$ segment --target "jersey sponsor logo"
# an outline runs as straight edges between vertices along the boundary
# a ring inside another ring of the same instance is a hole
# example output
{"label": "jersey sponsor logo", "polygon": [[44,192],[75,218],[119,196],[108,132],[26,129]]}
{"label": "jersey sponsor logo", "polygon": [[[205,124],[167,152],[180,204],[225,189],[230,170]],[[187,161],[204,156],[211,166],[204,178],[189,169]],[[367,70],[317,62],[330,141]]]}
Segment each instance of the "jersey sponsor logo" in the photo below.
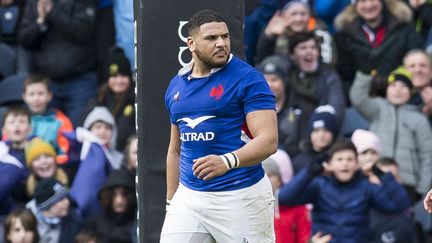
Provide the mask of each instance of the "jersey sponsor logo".
{"label": "jersey sponsor logo", "polygon": [[[209,141],[213,140],[215,136],[214,132],[188,132],[184,133],[180,133],[180,140],[184,142],[195,141]],[[202,116],[194,119],[188,118],[190,117],[185,117],[177,120],[177,122],[183,121],[187,124],[185,125],[193,129],[200,124],[205,121],[212,118],[214,118],[217,116]]]}
{"label": "jersey sponsor logo", "polygon": [[202,117],[198,117],[194,119],[193,119],[186,117],[177,120],[177,122],[178,122],[182,121],[188,123],[185,125],[193,129],[198,125],[204,121],[216,117],[214,116],[200,116]]}
{"label": "jersey sponsor logo", "polygon": [[195,141],[209,141],[213,140],[215,136],[214,132],[198,132],[200,133],[192,132],[188,132],[186,133],[181,133],[180,136],[180,140],[184,142]]}
{"label": "jersey sponsor logo", "polygon": [[219,84],[217,87],[213,87],[210,91],[210,97],[214,97],[216,100],[220,100],[223,93],[224,93],[224,89],[223,85]]}

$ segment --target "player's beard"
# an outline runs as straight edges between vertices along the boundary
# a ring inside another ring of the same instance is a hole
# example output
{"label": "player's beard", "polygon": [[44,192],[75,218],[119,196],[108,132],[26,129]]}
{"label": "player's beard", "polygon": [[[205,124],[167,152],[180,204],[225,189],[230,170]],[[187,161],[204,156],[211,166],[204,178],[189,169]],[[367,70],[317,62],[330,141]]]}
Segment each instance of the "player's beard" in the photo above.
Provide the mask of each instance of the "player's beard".
{"label": "player's beard", "polygon": [[208,55],[203,54],[200,50],[196,49],[195,52],[196,56],[204,65],[210,69],[216,68],[220,68],[224,66],[228,61],[229,57],[229,52],[227,49],[227,54],[228,52],[226,59],[222,61],[217,61],[211,58],[213,57]]}

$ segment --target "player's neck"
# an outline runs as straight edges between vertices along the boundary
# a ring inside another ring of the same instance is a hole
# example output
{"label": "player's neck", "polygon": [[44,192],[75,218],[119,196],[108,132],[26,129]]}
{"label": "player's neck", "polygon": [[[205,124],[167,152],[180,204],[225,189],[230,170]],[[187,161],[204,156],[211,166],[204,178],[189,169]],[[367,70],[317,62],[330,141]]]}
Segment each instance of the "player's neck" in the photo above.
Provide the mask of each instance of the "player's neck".
{"label": "player's neck", "polygon": [[196,61],[193,66],[191,74],[192,77],[197,78],[205,77],[210,75],[211,71],[212,68],[207,66],[202,63],[198,61]]}

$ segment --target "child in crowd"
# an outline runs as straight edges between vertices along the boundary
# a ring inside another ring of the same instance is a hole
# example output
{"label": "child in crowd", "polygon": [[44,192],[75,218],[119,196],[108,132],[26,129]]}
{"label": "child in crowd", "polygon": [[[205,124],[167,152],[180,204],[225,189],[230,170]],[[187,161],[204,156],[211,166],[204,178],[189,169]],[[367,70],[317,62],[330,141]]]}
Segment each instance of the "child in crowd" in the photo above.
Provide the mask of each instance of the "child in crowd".
{"label": "child in crowd", "polygon": [[83,127],[89,131],[97,137],[102,145],[107,148],[111,157],[110,160],[111,164],[114,169],[119,169],[123,158],[123,154],[116,150],[116,145],[118,130],[114,118],[106,107],[100,106],[95,106],[85,119]]}
{"label": "child in crowd", "polygon": [[49,178],[53,177],[62,183],[67,186],[69,181],[67,176],[63,169],[58,166],[56,162],[56,153],[53,146],[50,144],[37,137],[34,138],[26,145],[25,152],[27,163],[28,168],[30,169],[31,173],[27,179],[26,188],[27,194],[32,197],[35,189],[39,181],[44,178]]}
{"label": "child in crowd", "polygon": [[337,125],[336,119],[334,115],[334,108],[328,105],[318,107],[311,116],[308,123],[308,127],[309,139],[304,141],[303,142],[303,152],[294,157],[293,162],[294,173],[298,173],[302,169],[308,166],[312,162],[317,160],[321,160],[321,161],[327,157],[327,151],[335,141],[337,136]]}
{"label": "child in crowd", "polygon": [[61,111],[50,107],[49,104],[51,101],[53,96],[51,91],[48,77],[40,74],[30,74],[25,80],[23,86],[23,92],[22,96],[24,101],[32,115],[31,119],[32,133],[53,145],[58,155],[56,159],[58,163],[65,164],[68,160],[67,154],[69,150],[69,142],[63,134],[65,132],[72,132],[73,128],[72,124],[68,117]]}
{"label": "child in crowd", "polygon": [[25,206],[36,216],[37,222],[37,227],[40,237],[40,242],[49,243],[53,242],[69,243],[73,243],[76,235],[77,235],[81,228],[82,220],[71,207],[71,202],[68,196],[69,194],[69,189],[64,185],[52,177],[42,179],[36,186],[33,199]]}
{"label": "child in crowd", "polygon": [[[413,222],[413,218],[408,208],[395,213],[389,213],[374,209],[372,209],[370,213],[369,234],[369,243],[385,243],[391,240],[391,242],[400,243],[411,242],[416,238],[416,234]],[[400,181],[399,170],[397,163],[392,159],[387,157],[383,157],[374,162],[382,171],[391,173],[398,182]],[[379,179],[372,173],[369,180],[375,183],[380,183]]]}
{"label": "child in crowd", "polygon": [[375,134],[369,131],[361,129],[356,129],[352,135],[351,140],[357,149],[358,156],[357,157],[361,168],[364,174],[369,177],[369,180],[373,183],[378,183],[380,182],[375,180],[378,179],[374,176],[371,170],[372,166],[377,162],[380,157],[380,147],[381,147],[379,139]]}
{"label": "child in crowd", "polygon": [[24,148],[30,136],[32,130],[31,127],[31,116],[29,112],[26,108],[19,106],[9,106],[3,115],[2,128],[3,141],[8,145],[10,154],[15,157],[26,167],[26,161],[24,153]]}
{"label": "child in crowd", "polygon": [[[391,239],[391,242],[409,242],[410,240],[415,238],[414,223],[408,208],[394,213],[383,212],[379,210],[373,209],[370,211],[369,242],[374,243],[382,243],[387,242],[386,239]],[[357,149],[358,155],[358,161],[363,172],[368,178],[370,182],[378,185],[382,184],[378,177],[372,172],[372,167],[375,165],[379,167],[383,172],[390,172],[400,184],[400,180],[399,169],[395,161],[392,159],[384,157],[380,159],[380,147],[381,147],[379,139],[374,133],[364,130],[358,129],[354,131],[351,139]]]}
{"label": "child in crowd", "polygon": [[[291,207],[275,203],[275,216],[274,223],[276,239],[276,243],[307,243],[310,236],[311,226],[309,212],[305,205]],[[261,162],[265,172],[269,178],[273,189],[273,193],[276,198],[278,197],[280,187],[284,185],[278,163],[270,157]]]}
{"label": "child in crowd", "polygon": [[120,169],[112,172],[107,179],[99,192],[98,197],[103,210],[101,214],[97,216],[89,218],[89,219],[86,229],[90,229],[98,234],[102,242],[128,242],[132,243],[137,241],[136,236],[136,212],[137,208],[134,178],[128,170]]}
{"label": "child in crowd", "polygon": [[27,209],[17,209],[10,214],[6,219],[4,226],[4,230],[5,234],[4,237],[5,243],[39,243],[39,234],[37,228],[37,221],[35,217],[32,212]]}
{"label": "child in crowd", "polygon": [[2,126],[2,132],[3,138],[7,138],[1,147],[0,161],[4,162],[1,171],[1,188],[0,205],[1,212],[0,214],[9,213],[13,206],[22,205],[28,202],[29,198],[26,192],[26,179],[29,174],[25,157],[24,148],[30,137],[31,132],[30,119],[30,114],[28,110],[21,106],[9,106],[3,115]]}
{"label": "child in crowd", "polygon": [[[379,177],[382,185],[371,184],[358,169],[357,150],[352,142],[338,142],[330,149],[328,162],[312,163],[295,176],[292,181],[282,187],[279,194],[279,204],[292,206],[313,203],[312,220],[312,230],[313,234],[320,232],[324,235],[331,235],[331,242],[366,242],[368,234],[369,210],[375,208],[388,212],[396,212],[405,209],[409,206],[409,199],[404,190],[394,178],[391,173],[384,173],[376,166],[372,167],[373,173]],[[325,175],[321,175],[325,169]]]}
{"label": "child in crowd", "polygon": [[[114,118],[106,107],[96,106],[88,115],[84,122],[84,128],[78,127],[76,133],[75,143],[71,150],[75,150],[75,145],[79,149],[80,159],[80,163],[71,188],[71,195],[78,205],[78,209],[80,214],[85,217],[99,213],[101,210],[98,200],[97,195],[107,177],[113,169],[120,169],[123,156],[121,153],[115,150],[115,144],[117,131]],[[92,185],[90,188],[88,185]]]}
{"label": "child in crowd", "polygon": [[353,105],[369,120],[371,132],[375,133],[381,142],[382,146],[381,155],[394,158],[398,163],[402,182],[410,196],[413,203],[417,201],[428,191],[432,180],[430,174],[432,170],[432,133],[430,125],[425,115],[420,112],[415,106],[407,104],[409,100],[413,86],[411,82],[411,74],[403,67],[399,67],[388,76],[387,81],[386,98],[378,97],[370,97],[368,93],[372,81],[372,77],[361,72],[357,72],[355,80],[350,92],[350,97]]}

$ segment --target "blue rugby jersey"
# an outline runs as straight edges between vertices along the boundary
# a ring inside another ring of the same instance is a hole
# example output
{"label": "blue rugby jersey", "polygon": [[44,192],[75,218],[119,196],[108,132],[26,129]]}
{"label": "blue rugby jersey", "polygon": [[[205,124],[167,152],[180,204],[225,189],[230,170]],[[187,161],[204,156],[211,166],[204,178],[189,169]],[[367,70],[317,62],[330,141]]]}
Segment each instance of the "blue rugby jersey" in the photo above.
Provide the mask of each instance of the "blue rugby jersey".
{"label": "blue rugby jersey", "polygon": [[180,70],[179,74],[172,79],[165,95],[165,101],[170,117],[171,123],[179,127],[181,144],[180,161],[180,182],[188,188],[199,191],[226,191],[244,188],[252,185],[259,181],[265,174],[260,163],[252,166],[233,169],[221,176],[205,181],[193,175],[192,165],[194,159],[212,154],[219,155],[236,150],[244,145],[251,137],[246,125],[246,114],[258,110],[275,110],[275,98],[261,73],[237,58],[232,56],[229,62],[222,69],[211,73],[208,77],[190,78],[190,66],[186,73]]}

